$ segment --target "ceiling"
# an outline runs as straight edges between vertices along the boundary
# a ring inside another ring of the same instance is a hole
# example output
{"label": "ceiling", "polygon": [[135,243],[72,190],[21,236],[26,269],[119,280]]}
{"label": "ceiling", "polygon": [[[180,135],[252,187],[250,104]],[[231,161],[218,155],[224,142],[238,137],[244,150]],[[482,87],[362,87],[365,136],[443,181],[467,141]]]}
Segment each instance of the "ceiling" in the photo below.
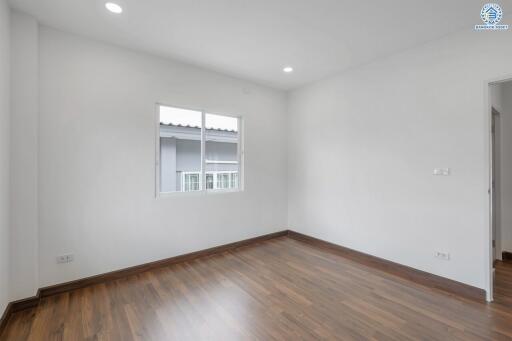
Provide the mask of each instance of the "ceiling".
{"label": "ceiling", "polygon": [[[462,29],[470,29],[480,22],[480,9],[485,1],[477,0],[295,0],[108,0],[121,4],[124,10],[122,15],[114,15],[104,9],[105,0],[10,0],[12,7],[35,16],[42,24],[108,42],[185,62],[280,89],[292,89],[390,54],[433,40]],[[283,73],[281,69],[289,64],[296,70],[290,74]],[[502,5],[512,7],[512,0],[501,1]],[[504,23],[509,24],[505,15]]]}

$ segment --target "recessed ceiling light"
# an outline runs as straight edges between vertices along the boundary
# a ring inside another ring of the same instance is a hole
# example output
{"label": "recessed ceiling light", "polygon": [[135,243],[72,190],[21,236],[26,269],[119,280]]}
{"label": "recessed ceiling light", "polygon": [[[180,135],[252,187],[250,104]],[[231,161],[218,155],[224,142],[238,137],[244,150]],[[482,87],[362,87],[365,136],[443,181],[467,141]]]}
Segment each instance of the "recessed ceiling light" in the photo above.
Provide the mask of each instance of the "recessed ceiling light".
{"label": "recessed ceiling light", "polygon": [[283,72],[288,73],[289,73],[293,72],[293,68],[289,66],[283,68]]}
{"label": "recessed ceiling light", "polygon": [[106,8],[111,12],[117,14],[119,14],[123,12],[123,10],[121,6],[115,3],[109,2],[108,1],[105,5]]}

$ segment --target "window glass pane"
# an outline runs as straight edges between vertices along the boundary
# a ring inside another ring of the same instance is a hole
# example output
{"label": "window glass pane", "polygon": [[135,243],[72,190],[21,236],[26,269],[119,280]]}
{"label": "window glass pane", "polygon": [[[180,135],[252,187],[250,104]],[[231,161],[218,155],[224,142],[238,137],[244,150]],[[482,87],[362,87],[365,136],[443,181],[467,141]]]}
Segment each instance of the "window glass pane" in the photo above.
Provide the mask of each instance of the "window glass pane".
{"label": "window glass pane", "polygon": [[202,112],[196,111],[188,110],[164,106],[159,106],[160,126],[160,192],[164,193],[169,192],[173,192],[196,191],[201,189],[201,132]]}
{"label": "window glass pane", "polygon": [[225,189],[230,188],[230,182],[229,177],[230,179],[230,174],[228,173],[218,173],[217,176],[217,180],[218,186],[216,186],[220,189]]}
{"label": "window glass pane", "polygon": [[191,190],[196,191],[200,189],[199,187],[200,181],[200,174],[193,174],[190,179],[191,185]]}
{"label": "window glass pane", "polygon": [[[205,156],[206,170],[207,174],[216,174],[215,180],[210,189],[210,190],[221,189],[235,189],[239,187],[238,174],[240,170],[238,150],[239,132],[239,118],[213,114],[205,114]],[[236,174],[234,178],[232,174]]]}
{"label": "window glass pane", "polygon": [[206,176],[206,188],[209,189],[214,189],[214,177],[212,173],[207,173]]}
{"label": "window glass pane", "polygon": [[237,188],[238,180],[238,173],[232,173],[231,176],[231,181],[230,188]]}

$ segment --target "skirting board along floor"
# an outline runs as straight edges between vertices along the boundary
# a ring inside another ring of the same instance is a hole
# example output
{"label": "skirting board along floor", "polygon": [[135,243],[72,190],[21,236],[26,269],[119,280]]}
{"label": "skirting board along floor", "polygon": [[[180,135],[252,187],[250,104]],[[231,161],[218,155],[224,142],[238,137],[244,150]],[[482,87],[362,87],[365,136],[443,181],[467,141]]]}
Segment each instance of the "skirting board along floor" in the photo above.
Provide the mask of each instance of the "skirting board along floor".
{"label": "skirting board along floor", "polygon": [[170,265],[220,253],[267,240],[287,235],[289,231],[285,230],[277,232],[211,248],[161,260],[131,267],[102,274],[42,288],[40,288],[35,296],[9,303],[0,321],[0,335],[11,315],[19,311],[32,308],[38,305],[41,299],[51,296],[94,285],[134,275],[158,268]]}
{"label": "skirting board along floor", "polygon": [[435,289],[442,290],[448,293],[479,301],[485,301],[485,290],[429,273],[396,263],[377,257],[360,252],[335,244],[292,231],[289,231],[288,236],[328,250],[351,260],[379,270]]}
{"label": "skirting board along floor", "polygon": [[297,239],[282,236],[209,256],[172,264],[122,278],[43,298],[37,307],[17,312],[10,318],[2,340],[222,340],[317,340],[321,339],[362,340],[502,340],[512,339],[512,310],[510,306],[478,302],[442,292],[354,261],[322,247]]}
{"label": "skirting board along floor", "polygon": [[22,310],[30,309],[36,307],[44,298],[70,292],[79,289],[125,278],[175,264],[189,262],[199,258],[218,254],[265,241],[286,236],[345,258],[383,272],[423,285],[432,289],[482,302],[485,298],[485,293],[482,289],[476,288],[451,280],[424,272],[359,252],[334,244],[292,231],[287,230],[220,246],[188,254],[112,272],[40,289],[35,297],[10,303],[0,323],[0,333],[11,315]]}

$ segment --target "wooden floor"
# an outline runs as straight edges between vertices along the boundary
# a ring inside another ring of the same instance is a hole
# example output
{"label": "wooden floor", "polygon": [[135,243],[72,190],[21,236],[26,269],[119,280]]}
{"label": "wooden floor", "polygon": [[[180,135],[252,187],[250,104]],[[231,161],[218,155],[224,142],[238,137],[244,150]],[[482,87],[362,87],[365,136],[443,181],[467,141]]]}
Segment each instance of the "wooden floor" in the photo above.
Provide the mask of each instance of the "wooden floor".
{"label": "wooden floor", "polygon": [[495,273],[494,293],[494,299],[496,303],[512,308],[512,261],[505,262],[499,261],[495,264],[495,268],[496,274]]}
{"label": "wooden floor", "polygon": [[305,340],[333,339],[354,340],[512,340],[512,308],[506,296],[510,291],[505,282],[511,280],[509,268],[505,265],[498,268],[498,287],[498,303],[488,304],[459,299],[380,272],[287,237],[282,237],[226,253],[154,270],[135,276],[44,299],[38,308],[13,314],[1,339],[6,340]]}

